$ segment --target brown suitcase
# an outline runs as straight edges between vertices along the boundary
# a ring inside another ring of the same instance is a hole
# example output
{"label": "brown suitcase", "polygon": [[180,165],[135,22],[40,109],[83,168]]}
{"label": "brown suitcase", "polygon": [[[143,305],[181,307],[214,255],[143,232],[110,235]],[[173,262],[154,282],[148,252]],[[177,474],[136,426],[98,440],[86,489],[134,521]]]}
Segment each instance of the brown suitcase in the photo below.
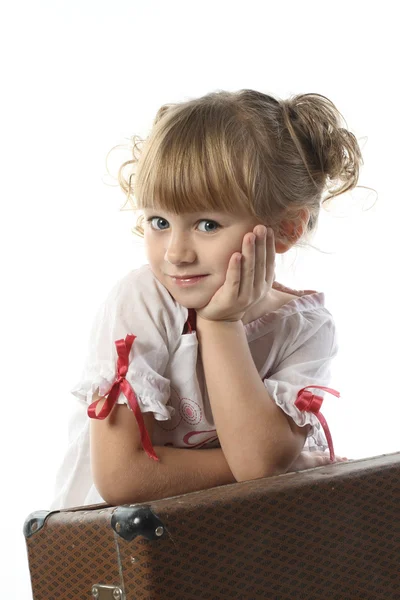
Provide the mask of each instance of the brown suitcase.
{"label": "brown suitcase", "polygon": [[29,515],[24,524],[34,600],[125,600],[276,599],[381,600],[400,599],[400,452],[391,454],[219,487],[147,503],[113,507],[103,504],[52,512],[40,511]]}

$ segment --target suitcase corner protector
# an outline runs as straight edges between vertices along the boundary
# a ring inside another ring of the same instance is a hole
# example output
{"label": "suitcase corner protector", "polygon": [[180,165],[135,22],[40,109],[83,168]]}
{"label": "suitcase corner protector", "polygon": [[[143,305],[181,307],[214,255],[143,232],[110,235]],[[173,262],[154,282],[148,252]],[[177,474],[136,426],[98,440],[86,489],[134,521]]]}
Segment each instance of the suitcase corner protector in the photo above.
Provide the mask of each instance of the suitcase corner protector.
{"label": "suitcase corner protector", "polygon": [[24,523],[23,532],[26,539],[30,537],[37,532],[42,528],[48,516],[52,511],[48,510],[38,510],[28,515]]}

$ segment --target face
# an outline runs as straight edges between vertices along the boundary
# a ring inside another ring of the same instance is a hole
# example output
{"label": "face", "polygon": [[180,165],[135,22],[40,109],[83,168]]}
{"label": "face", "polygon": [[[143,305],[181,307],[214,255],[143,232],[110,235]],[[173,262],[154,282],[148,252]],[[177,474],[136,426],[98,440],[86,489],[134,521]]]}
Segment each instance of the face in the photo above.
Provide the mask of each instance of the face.
{"label": "face", "polygon": [[[144,209],[144,240],[147,257],[151,268],[155,276],[164,286],[179,304],[188,308],[201,308],[209,303],[214,294],[224,283],[229,260],[233,253],[242,250],[243,237],[260,222],[254,218],[244,215],[240,217],[223,212],[210,211],[198,213],[187,213],[179,215],[168,213],[164,210]],[[205,276],[190,284],[179,284],[173,277],[196,276]]]}

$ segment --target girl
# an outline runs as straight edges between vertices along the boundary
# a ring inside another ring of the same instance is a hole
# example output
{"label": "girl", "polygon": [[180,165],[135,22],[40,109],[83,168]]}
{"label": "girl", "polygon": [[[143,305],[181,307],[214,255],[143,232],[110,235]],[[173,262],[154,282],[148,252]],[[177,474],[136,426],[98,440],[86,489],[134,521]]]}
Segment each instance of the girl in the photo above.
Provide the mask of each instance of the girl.
{"label": "girl", "polygon": [[71,445],[57,478],[57,494],[52,509],[105,501],[113,505],[145,501],[314,466],[335,460],[329,429],[320,411],[324,391],[339,395],[328,387],[331,362],[337,351],[333,318],[324,305],[324,294],[311,290],[295,291],[287,288],[274,280],[275,253],[284,253],[315,230],[322,202],[356,186],[362,157],[354,135],[341,126],[340,114],[330,100],[317,94],[305,94],[283,101],[250,89],[235,93],[219,91],[194,100],[160,107],[150,134],[141,148],[134,139],[133,158],[120,167],[119,181],[134,209],[141,212],[134,231],[144,238],[148,264],[129,273],[116,284],[99,311],[92,330],[87,361],[82,376],[72,393],[80,400],[80,410],[71,424]]}

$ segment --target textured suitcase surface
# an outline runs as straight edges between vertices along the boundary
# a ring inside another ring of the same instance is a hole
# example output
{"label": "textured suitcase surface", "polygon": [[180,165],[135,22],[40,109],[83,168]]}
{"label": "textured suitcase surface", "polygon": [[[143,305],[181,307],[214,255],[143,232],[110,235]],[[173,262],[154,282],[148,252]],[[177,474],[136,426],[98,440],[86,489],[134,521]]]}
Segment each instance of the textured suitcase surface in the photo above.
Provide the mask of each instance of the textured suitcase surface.
{"label": "textured suitcase surface", "polygon": [[152,502],[121,507],[99,505],[64,511],[32,513],[25,522],[24,531],[26,537],[34,600],[76,600],[96,598],[100,600],[235,599],[380,600],[400,599],[400,453],[387,455],[225,486]]}

